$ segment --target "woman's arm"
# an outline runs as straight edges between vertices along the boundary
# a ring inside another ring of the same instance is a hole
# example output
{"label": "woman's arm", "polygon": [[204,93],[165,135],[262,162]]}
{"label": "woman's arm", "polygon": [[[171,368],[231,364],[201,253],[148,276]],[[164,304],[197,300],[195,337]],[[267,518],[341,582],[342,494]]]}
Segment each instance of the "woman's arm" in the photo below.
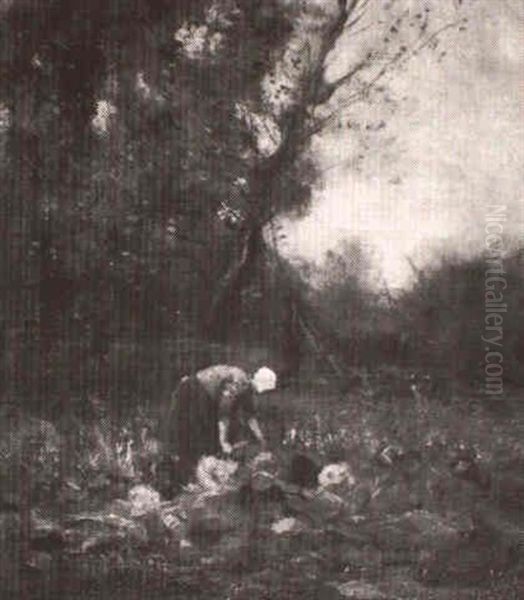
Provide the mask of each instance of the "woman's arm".
{"label": "woman's arm", "polygon": [[221,417],[218,423],[219,435],[219,441],[222,451],[226,454],[231,454],[232,450],[231,444],[227,441],[229,428],[229,418],[225,417]]}
{"label": "woman's arm", "polygon": [[251,416],[247,421],[248,426],[260,444],[265,445],[265,438],[259,425],[258,421],[255,416]]}

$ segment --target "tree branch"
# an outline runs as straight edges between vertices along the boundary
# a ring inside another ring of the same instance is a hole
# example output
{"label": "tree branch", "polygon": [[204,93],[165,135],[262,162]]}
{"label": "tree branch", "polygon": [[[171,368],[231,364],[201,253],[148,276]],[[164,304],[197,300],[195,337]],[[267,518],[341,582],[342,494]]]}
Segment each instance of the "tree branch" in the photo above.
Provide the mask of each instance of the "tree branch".
{"label": "tree branch", "polygon": [[324,84],[322,89],[317,96],[319,106],[329,101],[335,92],[341,87],[351,81],[356,74],[364,69],[368,65],[368,60],[364,59],[358,63],[349,71],[344,75],[340,77],[336,80],[328,84]]}
{"label": "tree branch", "polygon": [[443,33],[448,30],[456,27],[466,22],[466,19],[463,18],[447,24],[438,29],[425,40],[416,48],[415,48],[411,54],[411,57],[415,55],[433,42],[437,38]]}
{"label": "tree branch", "polygon": [[340,36],[346,27],[349,19],[362,7],[367,6],[369,0],[350,0],[350,2],[339,0],[340,12],[322,42],[306,89],[302,95],[299,102],[294,108],[283,129],[283,138],[279,149],[276,153],[256,167],[253,174],[254,184],[254,195],[259,198],[267,198],[266,202],[259,202],[260,207],[255,218],[260,225],[266,224],[273,213],[273,206],[271,201],[272,191],[280,176],[297,157],[304,146],[305,139],[302,135],[304,124],[307,120],[309,107],[318,105],[323,86],[323,81],[327,57],[334,48]]}
{"label": "tree branch", "polygon": [[[377,84],[383,77],[391,71],[393,67],[406,63],[428,46],[436,39],[448,30],[452,29],[464,23],[465,19],[458,19],[441,27],[434,32],[417,45],[410,49],[400,50],[395,53],[393,57],[384,64],[376,75],[367,84],[363,85],[361,89],[349,96],[344,103],[326,117],[316,123],[314,127],[310,128],[305,135],[305,140],[309,139],[319,133],[346,109],[366,96]],[[336,90],[349,81],[368,64],[367,61],[362,61],[358,65],[347,74],[338,79],[333,85],[337,84],[335,88],[328,97],[328,101],[332,96]]]}

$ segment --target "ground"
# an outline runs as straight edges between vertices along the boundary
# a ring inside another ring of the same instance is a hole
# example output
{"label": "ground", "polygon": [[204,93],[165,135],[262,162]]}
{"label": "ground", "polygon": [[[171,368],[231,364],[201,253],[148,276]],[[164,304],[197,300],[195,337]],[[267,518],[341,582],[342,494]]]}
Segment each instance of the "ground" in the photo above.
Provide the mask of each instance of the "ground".
{"label": "ground", "polygon": [[[278,467],[276,478],[292,486],[279,495],[255,491],[247,499],[223,499],[216,507],[207,501],[196,514],[192,504],[186,504],[190,522],[197,523],[188,538],[151,516],[133,516],[123,512],[128,490],[145,476],[138,466],[138,443],[126,462],[122,430],[117,440],[119,473],[111,472],[111,440],[96,440],[96,425],[91,432],[95,449],[88,465],[68,471],[68,497],[50,487],[34,503],[29,517],[34,527],[24,550],[20,487],[13,488],[11,504],[4,493],[1,528],[3,552],[2,584],[5,598],[220,598],[260,600],[267,598],[386,599],[519,599],[524,589],[524,411],[519,390],[511,390],[503,401],[489,400],[459,385],[449,387],[449,397],[413,398],[405,372],[381,372],[363,385],[361,380],[344,394],[318,383],[281,391],[258,406]],[[336,461],[349,464],[354,485],[321,498],[288,482],[296,455],[318,468]],[[127,437],[141,436],[129,423],[155,424],[155,416],[142,416],[127,421]],[[279,534],[272,527],[278,521],[290,526]],[[108,456],[106,465],[100,457],[105,442]],[[77,517],[87,511],[90,516],[81,523]],[[181,498],[172,504],[180,512]],[[56,429],[63,446],[64,432]]]}

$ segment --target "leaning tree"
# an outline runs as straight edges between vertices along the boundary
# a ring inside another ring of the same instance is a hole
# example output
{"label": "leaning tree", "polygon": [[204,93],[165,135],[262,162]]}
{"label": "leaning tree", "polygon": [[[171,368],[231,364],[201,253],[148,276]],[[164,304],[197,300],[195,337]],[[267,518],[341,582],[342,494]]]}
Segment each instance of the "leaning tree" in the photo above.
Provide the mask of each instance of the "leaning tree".
{"label": "leaning tree", "polygon": [[[447,52],[439,50],[440,39],[446,31],[465,28],[466,18],[458,10],[462,2],[454,2],[443,11],[442,3],[415,0],[380,2],[365,0],[285,1],[265,3],[264,14],[274,16],[275,28],[284,26],[284,34],[272,42],[269,57],[243,95],[230,98],[234,105],[234,118],[239,121],[246,136],[245,147],[240,148],[244,169],[242,191],[231,187],[224,201],[236,217],[237,246],[215,288],[205,322],[210,332],[215,332],[224,320],[224,313],[235,309],[239,289],[243,286],[257,253],[264,245],[262,232],[275,216],[287,212],[299,213],[307,208],[311,189],[319,174],[311,150],[312,140],[328,128],[347,127],[350,134],[364,138],[385,127],[384,115],[363,128],[353,116],[348,123],[347,116],[359,103],[394,104],[387,83],[388,78],[426,48],[435,50],[442,59]],[[212,47],[217,31],[209,25],[186,25],[182,35],[186,60],[204,60],[205,49]],[[220,17],[219,22],[228,26],[218,34],[226,37],[235,34],[235,16],[241,13],[240,5],[234,2],[212,2],[210,10]],[[220,48],[211,59],[220,61]],[[225,53],[229,69],[231,56]],[[195,53],[195,48],[202,48],[202,53]]]}

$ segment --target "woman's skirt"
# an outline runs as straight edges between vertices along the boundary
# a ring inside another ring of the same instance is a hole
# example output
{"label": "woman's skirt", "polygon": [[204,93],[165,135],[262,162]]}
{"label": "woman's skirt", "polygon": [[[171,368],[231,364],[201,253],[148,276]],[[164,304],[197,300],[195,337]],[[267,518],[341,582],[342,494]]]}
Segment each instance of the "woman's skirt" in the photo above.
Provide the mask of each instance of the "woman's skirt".
{"label": "woman's skirt", "polygon": [[176,458],[177,479],[186,482],[191,476],[201,456],[218,454],[220,448],[218,432],[218,407],[216,402],[206,391],[195,376],[183,377],[173,394],[168,413],[163,424],[163,432],[162,439],[166,452]]}

